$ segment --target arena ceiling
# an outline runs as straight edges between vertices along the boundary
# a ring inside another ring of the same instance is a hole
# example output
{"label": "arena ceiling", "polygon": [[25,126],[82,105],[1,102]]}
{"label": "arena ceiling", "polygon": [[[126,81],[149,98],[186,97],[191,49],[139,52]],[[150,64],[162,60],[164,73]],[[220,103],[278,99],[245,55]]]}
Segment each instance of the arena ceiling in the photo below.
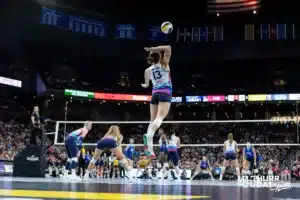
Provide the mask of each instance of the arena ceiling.
{"label": "arena ceiling", "polygon": [[[208,1],[214,1],[228,2],[242,1],[240,0],[217,0],[195,1],[188,1],[184,3],[180,1],[164,1],[154,0],[148,1],[128,0],[124,1],[118,0],[110,1],[112,0],[91,0],[87,1],[83,0],[37,0],[40,1],[54,1],[58,5],[71,7],[75,9],[83,10],[89,12],[97,13],[114,18],[142,20],[171,19],[185,20],[189,19],[191,21],[198,20],[207,15],[207,9]],[[292,2],[288,3],[285,1],[263,0],[255,0],[260,1],[261,7],[259,12],[271,18],[274,17],[298,16],[297,13],[298,9]],[[242,0],[245,1],[253,1],[251,0]]]}

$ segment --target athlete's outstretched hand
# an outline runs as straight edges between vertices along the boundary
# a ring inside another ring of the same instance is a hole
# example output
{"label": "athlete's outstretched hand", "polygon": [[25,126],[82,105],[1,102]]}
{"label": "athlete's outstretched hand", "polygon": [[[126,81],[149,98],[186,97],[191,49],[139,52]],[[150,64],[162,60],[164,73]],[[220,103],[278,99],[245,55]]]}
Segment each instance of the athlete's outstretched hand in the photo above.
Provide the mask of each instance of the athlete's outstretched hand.
{"label": "athlete's outstretched hand", "polygon": [[144,88],[148,88],[149,85],[145,84],[141,84],[142,87]]}
{"label": "athlete's outstretched hand", "polygon": [[149,51],[151,51],[151,48],[149,47],[144,47],[144,50]]}

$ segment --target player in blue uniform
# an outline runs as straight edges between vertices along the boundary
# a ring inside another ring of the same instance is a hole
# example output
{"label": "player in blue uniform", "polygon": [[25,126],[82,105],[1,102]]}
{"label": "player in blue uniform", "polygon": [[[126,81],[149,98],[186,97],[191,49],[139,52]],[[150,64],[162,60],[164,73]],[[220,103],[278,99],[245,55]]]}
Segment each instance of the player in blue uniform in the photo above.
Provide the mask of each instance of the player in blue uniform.
{"label": "player in blue uniform", "polygon": [[164,135],[164,131],[161,127],[159,130],[159,133],[161,136],[159,140],[159,146],[160,150],[159,159],[159,165],[162,166],[162,174],[163,176],[166,172],[167,167],[169,167],[168,162],[168,153],[167,142],[167,138],[165,134]]}
{"label": "player in blue uniform", "polygon": [[92,170],[95,168],[95,163],[99,160],[100,156],[103,152],[105,149],[109,149],[113,155],[115,155],[118,159],[120,163],[124,164],[124,167],[126,172],[126,176],[130,179],[131,179],[131,171],[130,173],[131,168],[128,163],[122,151],[121,145],[122,143],[123,137],[120,132],[119,127],[115,125],[112,125],[104,136],[104,137],[100,139],[97,143],[97,148],[96,146],[95,152],[90,162],[85,175],[84,174],[84,179],[88,179]]}
{"label": "player in blue uniform", "polygon": [[224,143],[224,160],[223,165],[221,168],[221,174],[219,180],[222,180],[223,176],[225,172],[226,167],[229,166],[229,165],[231,161],[234,167],[235,167],[237,176],[240,177],[240,170],[238,162],[236,153],[238,152],[237,145],[236,141],[233,140],[233,135],[234,134],[230,133],[228,135],[228,141],[227,139]]}
{"label": "player in blue uniform", "polygon": [[65,177],[67,176],[68,172],[68,170],[71,170],[71,178],[76,179],[80,179],[80,178],[76,176],[75,170],[77,166],[78,158],[77,156],[78,152],[78,145],[79,147],[82,143],[82,141],[92,127],[92,123],[90,121],[86,121],[83,127],[72,132],[66,137],[65,141],[65,145],[68,158],[66,166]]}
{"label": "player in blue uniform", "polygon": [[210,176],[213,181],[214,179],[212,173],[210,169],[210,165],[209,161],[206,156],[203,156],[201,161],[200,161],[198,166],[197,167],[195,172],[191,179],[192,181],[199,173],[203,173],[201,172],[206,171]]}
{"label": "player in blue uniform", "polygon": [[131,138],[130,137],[129,143],[125,149],[125,153],[124,153],[127,159],[128,163],[132,168],[133,164],[134,156],[135,151],[134,140]]}
{"label": "player in blue uniform", "polygon": [[243,150],[243,171],[242,169],[243,174],[250,174],[250,173],[253,169],[257,167],[257,157],[256,152],[254,148],[254,146],[253,148],[249,142],[248,142]]}
{"label": "player in blue uniform", "polygon": [[153,159],[155,156],[153,149],[153,137],[158,128],[160,127],[163,121],[168,114],[171,105],[172,97],[172,86],[170,74],[170,70],[169,63],[171,56],[171,46],[159,46],[157,47],[145,48],[146,51],[150,52],[150,56],[148,58],[148,63],[152,65],[144,71],[145,82],[141,86],[145,88],[149,87],[149,83],[151,79],[153,87],[152,92],[152,96],[150,104],[150,110],[151,122],[148,127],[147,132],[143,137],[145,155],[149,156]]}

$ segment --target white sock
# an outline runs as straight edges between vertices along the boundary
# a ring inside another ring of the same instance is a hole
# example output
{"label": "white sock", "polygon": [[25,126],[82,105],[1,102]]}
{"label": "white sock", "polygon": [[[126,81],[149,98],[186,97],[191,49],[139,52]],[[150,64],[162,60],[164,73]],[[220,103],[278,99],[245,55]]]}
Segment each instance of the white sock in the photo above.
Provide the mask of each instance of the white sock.
{"label": "white sock", "polygon": [[165,175],[167,170],[166,171],[166,167],[163,167],[162,170],[162,177],[163,179]]}
{"label": "white sock", "polygon": [[180,175],[180,170],[178,166],[175,166],[175,171],[177,175]]}
{"label": "white sock", "polygon": [[222,180],[223,175],[221,173],[219,180]]}
{"label": "white sock", "polygon": [[152,130],[151,130],[147,132],[147,134],[151,139],[154,135],[156,133]]}
{"label": "white sock", "polygon": [[72,176],[76,176],[76,172],[75,169],[72,169],[71,172]]}
{"label": "white sock", "polygon": [[85,174],[84,177],[87,178],[89,177],[91,171],[87,169]]}
{"label": "white sock", "polygon": [[150,132],[152,127],[150,126],[152,126],[152,122],[150,123],[149,124],[147,129],[147,133],[149,133]]}

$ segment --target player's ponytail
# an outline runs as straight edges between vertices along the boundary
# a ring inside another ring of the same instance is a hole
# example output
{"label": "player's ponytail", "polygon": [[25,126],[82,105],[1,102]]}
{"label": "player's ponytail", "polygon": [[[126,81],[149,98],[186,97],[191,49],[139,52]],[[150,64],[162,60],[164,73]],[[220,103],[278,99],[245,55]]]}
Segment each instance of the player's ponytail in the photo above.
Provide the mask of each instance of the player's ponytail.
{"label": "player's ponytail", "polygon": [[234,134],[230,133],[228,134],[228,138],[231,144],[233,141],[233,135]]}

